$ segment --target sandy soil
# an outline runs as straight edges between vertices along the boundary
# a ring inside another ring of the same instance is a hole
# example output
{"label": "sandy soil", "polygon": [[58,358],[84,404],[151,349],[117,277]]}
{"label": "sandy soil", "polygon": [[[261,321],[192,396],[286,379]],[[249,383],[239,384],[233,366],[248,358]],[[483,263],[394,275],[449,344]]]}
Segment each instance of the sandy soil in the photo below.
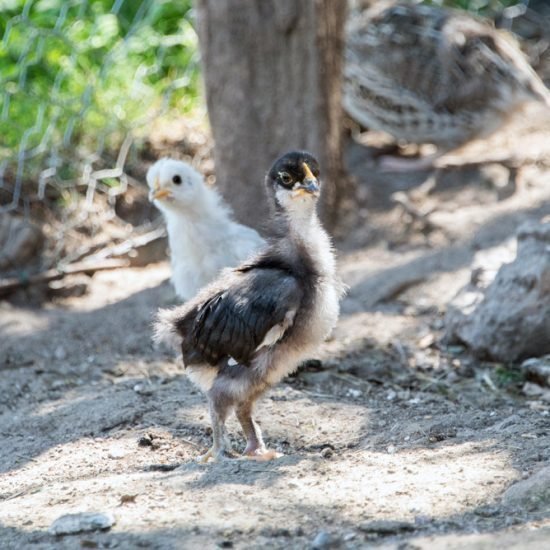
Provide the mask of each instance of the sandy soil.
{"label": "sandy soil", "polygon": [[[443,316],[447,302],[467,282],[475,255],[508,246],[519,223],[549,214],[549,170],[532,164],[502,181],[501,172],[478,166],[441,172],[423,196],[417,193],[428,174],[399,177],[373,174],[369,150],[351,145],[347,162],[359,177],[359,220],[339,243],[341,271],[350,288],[337,329],[317,357],[265,396],[257,412],[268,444],[285,455],[272,462],[231,461],[200,466],[193,460],[209,446],[209,423],[203,396],[191,386],[171,351],[152,347],[149,327],[156,308],[174,303],[167,262],[95,274],[84,296],[60,299],[36,309],[0,301],[0,548],[24,548],[346,548],[541,548],[550,544],[550,510],[504,504],[501,496],[510,485],[539,471],[550,459],[550,403],[523,396],[521,376],[515,366],[480,362],[459,347],[442,343]],[[117,522],[110,530],[57,537],[47,531],[54,520],[65,513],[112,512]],[[419,216],[391,202],[391,193],[404,190]],[[229,424],[237,448],[244,446],[235,420]]]}

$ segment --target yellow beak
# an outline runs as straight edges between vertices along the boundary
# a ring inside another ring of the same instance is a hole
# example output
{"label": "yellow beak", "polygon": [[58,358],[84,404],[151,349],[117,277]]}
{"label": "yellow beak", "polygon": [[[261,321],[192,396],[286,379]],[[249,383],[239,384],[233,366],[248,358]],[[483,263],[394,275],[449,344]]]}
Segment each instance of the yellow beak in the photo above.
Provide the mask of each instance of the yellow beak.
{"label": "yellow beak", "polygon": [[171,192],[169,190],[165,189],[154,190],[153,197],[155,199],[160,199],[167,198],[171,196]]}
{"label": "yellow beak", "polygon": [[160,183],[158,178],[156,178],[154,184],[153,190],[151,194],[152,199],[156,200],[157,199],[161,199],[171,197],[171,193],[169,190],[160,188]]}
{"label": "yellow beak", "polygon": [[316,179],[312,172],[311,171],[307,163],[305,161],[302,165],[303,168],[306,176],[304,179],[308,179],[314,180]]}
{"label": "yellow beak", "polygon": [[311,196],[312,195],[316,197],[319,196],[319,186],[317,178],[313,174],[307,163],[304,162],[302,165],[305,175],[302,182],[299,187],[294,190],[292,196],[295,197],[299,197],[307,195]]}

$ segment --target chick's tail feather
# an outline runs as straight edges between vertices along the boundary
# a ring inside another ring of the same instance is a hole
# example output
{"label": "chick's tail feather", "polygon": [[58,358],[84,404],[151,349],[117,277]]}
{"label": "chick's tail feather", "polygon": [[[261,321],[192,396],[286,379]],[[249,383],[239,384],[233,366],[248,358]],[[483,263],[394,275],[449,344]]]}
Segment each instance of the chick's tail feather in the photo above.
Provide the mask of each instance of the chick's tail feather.
{"label": "chick's tail feather", "polygon": [[178,332],[176,326],[177,321],[179,317],[179,308],[175,308],[171,309],[160,309],[157,313],[156,317],[153,323],[153,339],[156,344],[165,343],[172,347],[177,348],[180,343],[180,339],[178,339]]}

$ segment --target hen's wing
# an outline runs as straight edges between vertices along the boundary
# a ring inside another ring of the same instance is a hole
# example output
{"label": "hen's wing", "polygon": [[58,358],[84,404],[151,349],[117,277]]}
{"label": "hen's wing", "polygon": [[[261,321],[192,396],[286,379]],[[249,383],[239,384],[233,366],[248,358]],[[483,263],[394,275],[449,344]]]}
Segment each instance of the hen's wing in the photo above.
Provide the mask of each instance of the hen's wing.
{"label": "hen's wing", "polygon": [[188,364],[207,362],[213,365],[217,364],[221,359],[230,357],[242,364],[247,364],[259,347],[271,344],[280,339],[291,324],[302,299],[302,291],[296,278],[287,272],[274,268],[268,268],[236,272],[231,285],[226,290],[218,289],[176,321],[176,329],[183,336],[182,349],[184,362]]}

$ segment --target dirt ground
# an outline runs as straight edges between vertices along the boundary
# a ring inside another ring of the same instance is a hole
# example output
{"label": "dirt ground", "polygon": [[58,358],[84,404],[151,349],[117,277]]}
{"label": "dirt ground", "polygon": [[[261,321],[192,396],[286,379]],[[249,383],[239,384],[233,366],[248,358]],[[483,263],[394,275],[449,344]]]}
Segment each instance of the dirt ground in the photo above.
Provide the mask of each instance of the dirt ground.
{"label": "dirt ground", "polygon": [[[522,393],[523,382],[518,367],[475,360],[461,347],[443,342],[445,305],[470,278],[472,266],[482,256],[500,251],[513,256],[514,232],[523,221],[540,219],[550,213],[550,168],[532,160],[520,169],[489,163],[402,176],[377,173],[372,149],[349,143],[346,162],[358,179],[357,217],[338,240],[340,270],[350,288],[336,332],[315,358],[265,396],[256,412],[269,446],[285,454],[281,459],[264,463],[239,460],[203,465],[193,461],[210,443],[208,416],[203,396],[188,382],[173,351],[153,348],[149,327],[156,308],[175,303],[167,262],[97,273],[88,282],[88,291],[82,296],[59,298],[38,308],[0,301],[0,548],[7,548],[350,548],[541,548],[550,546],[550,509],[510,503],[501,497],[508,487],[542,469],[550,460],[550,402]],[[108,530],[56,537],[47,531],[57,517],[76,512],[113,513],[116,523]],[[244,447],[236,421],[229,424],[236,448]]]}

